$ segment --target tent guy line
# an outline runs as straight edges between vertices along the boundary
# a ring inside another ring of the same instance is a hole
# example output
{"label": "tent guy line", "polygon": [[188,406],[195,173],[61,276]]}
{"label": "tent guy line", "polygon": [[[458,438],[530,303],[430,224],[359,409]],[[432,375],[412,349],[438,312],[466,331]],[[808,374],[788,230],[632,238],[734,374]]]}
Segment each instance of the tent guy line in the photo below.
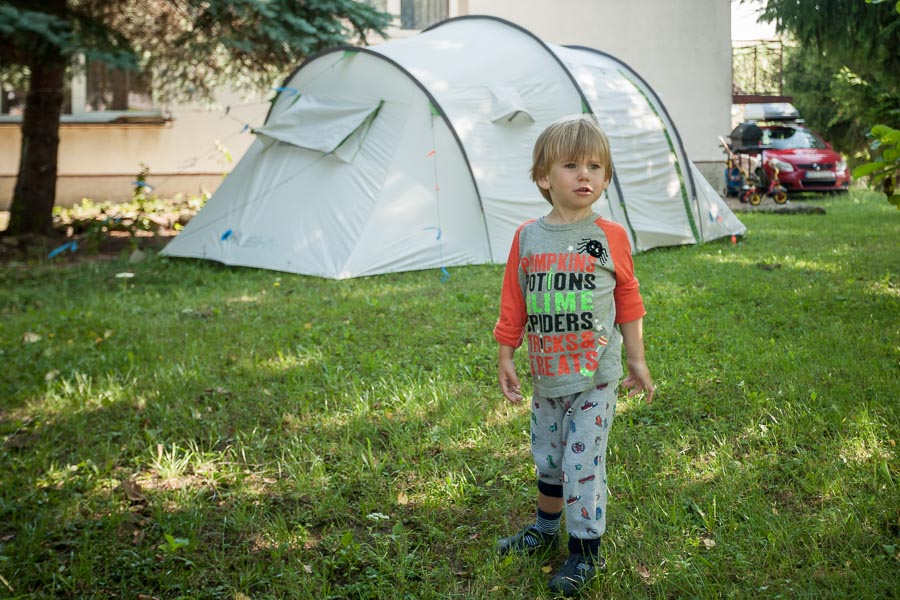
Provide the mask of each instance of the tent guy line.
{"label": "tent guy line", "polygon": [[[304,169],[293,174],[274,184],[269,188],[258,193],[244,202],[233,207],[226,213],[218,216],[215,220],[207,221],[200,227],[193,228],[189,231],[186,229],[179,233],[179,237],[184,236],[198,235],[205,229],[213,227],[233,214],[245,208],[279,187],[288,183],[294,179],[303,175],[306,170],[314,167],[319,161],[324,159],[328,155],[322,155],[319,159],[308,165]],[[221,241],[226,241],[235,233],[234,229],[230,228],[220,238]]]}
{"label": "tent guy line", "polygon": [[[252,130],[252,126],[250,122],[228,115],[233,105],[229,105],[224,108],[222,118],[229,118],[241,124],[241,128],[234,130],[228,135],[203,151],[187,158],[178,163],[177,170],[165,177],[158,180],[154,179],[152,185],[151,189],[158,188],[174,178],[182,175],[189,174],[188,168],[192,167],[202,158],[209,155],[218,150],[228,141],[235,137]],[[269,104],[275,100],[274,99],[253,103],[244,104],[239,106],[253,106],[263,104]],[[208,113],[208,110],[198,111],[188,110],[183,112],[201,112]]]}

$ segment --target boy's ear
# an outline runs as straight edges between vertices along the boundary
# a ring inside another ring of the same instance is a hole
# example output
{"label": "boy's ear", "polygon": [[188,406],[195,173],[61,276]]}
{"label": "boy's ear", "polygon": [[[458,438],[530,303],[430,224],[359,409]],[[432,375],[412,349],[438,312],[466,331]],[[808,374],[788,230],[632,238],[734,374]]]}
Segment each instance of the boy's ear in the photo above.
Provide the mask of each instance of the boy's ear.
{"label": "boy's ear", "polygon": [[537,178],[536,182],[539,187],[546,190],[550,190],[550,183],[548,175],[545,175]]}

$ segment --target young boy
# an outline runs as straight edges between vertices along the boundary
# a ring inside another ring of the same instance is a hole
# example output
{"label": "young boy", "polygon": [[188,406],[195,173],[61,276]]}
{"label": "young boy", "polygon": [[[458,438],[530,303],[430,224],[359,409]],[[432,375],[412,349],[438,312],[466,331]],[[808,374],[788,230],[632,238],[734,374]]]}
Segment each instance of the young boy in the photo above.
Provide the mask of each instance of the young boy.
{"label": "young boy", "polygon": [[645,359],[642,335],[643,303],[634,273],[629,240],[622,226],[597,216],[591,208],[610,183],[612,168],[609,141],[592,116],[582,115],[557,120],[539,135],[534,148],[531,177],[552,207],[548,215],[520,226],[513,239],[503,283],[500,316],[493,333],[499,344],[498,374],[501,391],[511,403],[523,400],[513,360],[514,350],[526,340],[533,382],[531,425],[532,452],[537,471],[538,502],[536,523],[498,542],[499,553],[531,554],[557,546],[563,508],[566,513],[569,559],[550,581],[551,590],[569,597],[590,584],[604,564],[599,552],[606,525],[607,486],[605,460],[608,435],[616,407],[618,381],[622,374],[621,349],[624,340],[628,373],[621,385],[632,389],[629,396],[644,392],[649,403],[655,390]]}

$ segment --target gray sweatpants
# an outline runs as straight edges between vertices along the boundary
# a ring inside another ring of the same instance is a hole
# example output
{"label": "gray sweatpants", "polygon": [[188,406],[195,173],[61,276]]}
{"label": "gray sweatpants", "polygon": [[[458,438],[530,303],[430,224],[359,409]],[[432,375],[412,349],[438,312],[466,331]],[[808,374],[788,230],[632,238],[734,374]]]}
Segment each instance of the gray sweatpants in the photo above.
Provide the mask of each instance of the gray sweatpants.
{"label": "gray sweatpants", "polygon": [[603,535],[606,528],[606,509],[608,497],[605,459],[608,437],[616,408],[617,390],[616,382],[590,388],[582,393],[556,398],[546,398],[534,395],[532,399],[532,452],[539,480],[554,486],[562,485],[566,516],[566,527],[570,536],[581,539],[595,539]]}

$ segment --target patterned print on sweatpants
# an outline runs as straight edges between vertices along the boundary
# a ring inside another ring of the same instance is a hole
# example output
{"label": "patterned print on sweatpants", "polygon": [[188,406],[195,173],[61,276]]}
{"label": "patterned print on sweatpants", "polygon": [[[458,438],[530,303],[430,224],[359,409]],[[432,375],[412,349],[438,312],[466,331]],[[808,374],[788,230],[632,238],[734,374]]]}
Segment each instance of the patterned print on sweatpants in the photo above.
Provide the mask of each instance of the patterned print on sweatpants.
{"label": "patterned print on sweatpants", "polygon": [[617,386],[612,383],[592,387],[582,393],[556,398],[546,398],[534,395],[532,399],[532,451],[539,479],[551,485],[562,485],[566,516],[566,527],[570,536],[581,539],[594,539],[603,535],[606,528],[606,512],[608,493],[605,462],[608,437],[616,408]]}

